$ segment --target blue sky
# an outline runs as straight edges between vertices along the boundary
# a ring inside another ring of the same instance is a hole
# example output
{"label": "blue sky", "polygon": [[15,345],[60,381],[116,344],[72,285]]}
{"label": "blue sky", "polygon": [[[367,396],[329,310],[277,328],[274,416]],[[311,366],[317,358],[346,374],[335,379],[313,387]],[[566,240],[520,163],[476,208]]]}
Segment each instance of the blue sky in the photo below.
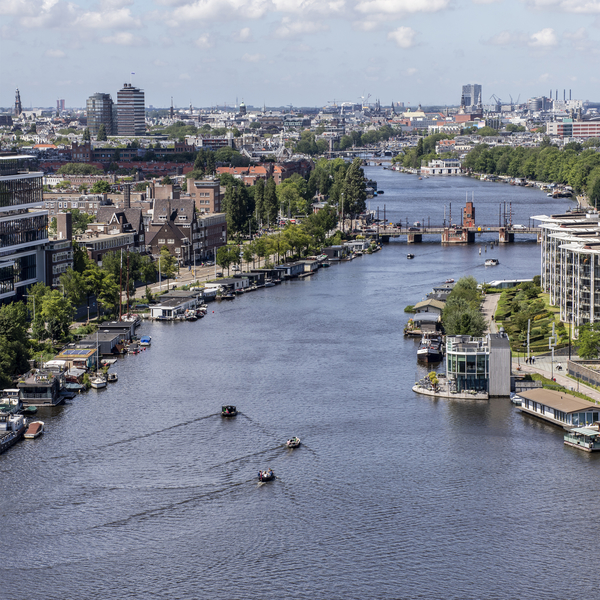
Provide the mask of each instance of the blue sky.
{"label": "blue sky", "polygon": [[55,105],[57,98],[65,98],[67,106],[85,106],[85,99],[94,92],[116,93],[133,71],[132,82],[146,91],[146,105],[168,106],[172,95],[176,107],[230,105],[243,99],[248,104],[325,106],[328,101],[360,101],[360,97],[417,104],[458,104],[463,83],[482,83],[484,103],[494,94],[505,100],[549,94],[550,89],[571,90],[573,99],[600,100],[599,76],[596,67],[600,46],[600,0],[150,0],[143,2],[135,0],[0,0],[0,106],[12,106],[15,88],[19,87],[24,107]]}

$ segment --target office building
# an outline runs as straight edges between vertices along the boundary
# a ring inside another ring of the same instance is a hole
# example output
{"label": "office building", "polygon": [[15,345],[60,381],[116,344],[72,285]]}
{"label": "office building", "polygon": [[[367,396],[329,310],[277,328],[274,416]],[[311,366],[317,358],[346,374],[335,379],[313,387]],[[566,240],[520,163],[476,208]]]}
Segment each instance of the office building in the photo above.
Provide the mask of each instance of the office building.
{"label": "office building", "polygon": [[107,135],[117,135],[114,116],[115,111],[113,102],[110,94],[100,93],[96,93],[88,98],[86,103],[87,113],[87,125],[92,136],[97,136],[101,126],[104,125]]}
{"label": "office building", "polygon": [[143,90],[135,87],[130,84],[125,83],[122,89],[118,92],[117,99],[117,109],[118,131],[118,136],[134,136],[145,135],[145,96]]}
{"label": "office building", "polygon": [[479,84],[469,84],[462,86],[461,106],[466,110],[473,110],[482,106],[482,86]]}
{"label": "office building", "polygon": [[[44,246],[48,241],[48,212],[43,210],[42,185],[43,172],[30,172],[28,166],[32,156],[15,155],[0,157],[0,302],[8,302],[22,297],[27,286],[43,280],[45,275]],[[36,212],[28,212],[34,208]]]}

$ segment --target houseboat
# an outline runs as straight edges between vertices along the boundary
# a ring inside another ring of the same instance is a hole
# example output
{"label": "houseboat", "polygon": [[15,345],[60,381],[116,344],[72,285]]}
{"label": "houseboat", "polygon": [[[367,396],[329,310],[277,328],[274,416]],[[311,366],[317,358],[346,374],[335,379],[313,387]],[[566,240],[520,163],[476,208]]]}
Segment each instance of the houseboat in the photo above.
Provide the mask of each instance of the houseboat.
{"label": "houseboat", "polygon": [[0,454],[5,451],[17,442],[22,439],[26,429],[26,418],[22,415],[10,414],[8,415],[0,415]]}
{"label": "houseboat", "polygon": [[600,430],[589,427],[579,427],[569,430],[564,436],[564,444],[588,452],[600,451]]}
{"label": "houseboat", "polygon": [[517,407],[521,412],[544,420],[570,431],[574,428],[588,428],[600,420],[600,407],[592,404],[590,402],[566,393],[542,388],[535,388],[520,391],[521,405]]}

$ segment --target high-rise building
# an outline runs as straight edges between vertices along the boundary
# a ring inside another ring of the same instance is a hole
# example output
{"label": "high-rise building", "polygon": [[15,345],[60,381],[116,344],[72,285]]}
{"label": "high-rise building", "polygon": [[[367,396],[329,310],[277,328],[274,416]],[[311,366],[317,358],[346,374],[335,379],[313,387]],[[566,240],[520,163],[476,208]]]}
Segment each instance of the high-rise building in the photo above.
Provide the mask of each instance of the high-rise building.
{"label": "high-rise building", "polygon": [[461,107],[471,110],[482,106],[482,86],[479,84],[462,85]]}
{"label": "high-rise building", "polygon": [[57,113],[59,113],[59,114],[65,110],[65,100],[63,99],[57,99]]}
{"label": "high-rise building", "polygon": [[[0,302],[8,302],[23,295],[26,287],[44,279],[44,246],[48,241],[48,212],[43,209],[42,184],[43,173],[28,171],[28,162],[34,157],[19,155],[0,157]],[[35,208],[35,212],[28,211]]]}
{"label": "high-rise building", "polygon": [[125,83],[122,89],[118,92],[117,101],[118,127],[118,136],[136,136],[145,134],[145,98],[143,90],[135,87],[130,84]]}
{"label": "high-rise building", "polygon": [[114,104],[110,95],[111,94],[97,93],[88,98],[86,103],[87,113],[87,125],[92,136],[97,136],[101,125],[104,124],[107,135],[117,135],[117,129],[114,116],[115,111]]}
{"label": "high-rise building", "polygon": [[14,112],[15,116],[19,116],[22,112],[22,106],[21,102],[19,89],[16,89],[15,103],[15,107]]}

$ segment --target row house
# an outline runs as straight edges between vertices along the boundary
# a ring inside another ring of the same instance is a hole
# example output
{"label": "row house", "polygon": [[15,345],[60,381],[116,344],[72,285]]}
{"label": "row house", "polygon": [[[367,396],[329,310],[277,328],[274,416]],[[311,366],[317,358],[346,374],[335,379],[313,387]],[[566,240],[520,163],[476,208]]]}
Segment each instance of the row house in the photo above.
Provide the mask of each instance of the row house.
{"label": "row house", "polygon": [[52,218],[64,211],[68,211],[75,209],[85,212],[89,215],[96,215],[98,211],[102,206],[109,205],[110,201],[105,194],[92,194],[88,195],[74,194],[52,194],[44,193],[44,207]]}

